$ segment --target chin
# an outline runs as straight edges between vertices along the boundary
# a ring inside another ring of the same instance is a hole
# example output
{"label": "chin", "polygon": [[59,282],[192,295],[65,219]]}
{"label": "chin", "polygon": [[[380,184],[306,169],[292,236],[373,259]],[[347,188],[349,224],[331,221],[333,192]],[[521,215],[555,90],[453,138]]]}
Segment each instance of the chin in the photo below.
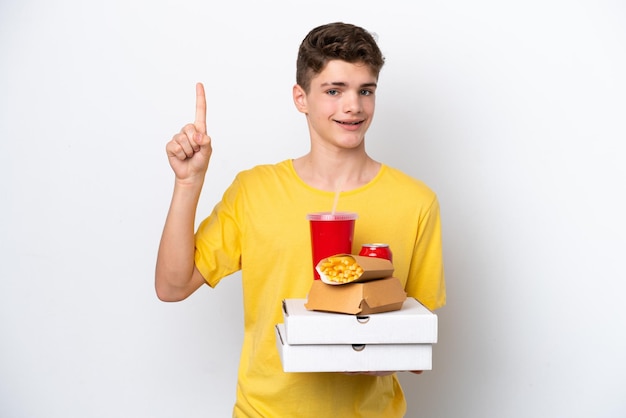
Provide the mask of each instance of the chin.
{"label": "chin", "polygon": [[349,149],[354,149],[362,147],[364,143],[364,138],[359,138],[357,139],[353,139],[341,141],[338,142],[337,145],[342,148]]}

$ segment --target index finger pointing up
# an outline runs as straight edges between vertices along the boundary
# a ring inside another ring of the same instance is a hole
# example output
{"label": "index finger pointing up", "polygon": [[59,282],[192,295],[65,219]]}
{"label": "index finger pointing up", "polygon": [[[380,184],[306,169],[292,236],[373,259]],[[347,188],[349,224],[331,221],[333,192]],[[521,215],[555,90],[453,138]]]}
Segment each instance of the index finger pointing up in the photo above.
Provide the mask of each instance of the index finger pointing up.
{"label": "index finger pointing up", "polygon": [[194,124],[197,130],[202,133],[206,134],[206,101],[204,88],[202,83],[196,83],[196,111]]}

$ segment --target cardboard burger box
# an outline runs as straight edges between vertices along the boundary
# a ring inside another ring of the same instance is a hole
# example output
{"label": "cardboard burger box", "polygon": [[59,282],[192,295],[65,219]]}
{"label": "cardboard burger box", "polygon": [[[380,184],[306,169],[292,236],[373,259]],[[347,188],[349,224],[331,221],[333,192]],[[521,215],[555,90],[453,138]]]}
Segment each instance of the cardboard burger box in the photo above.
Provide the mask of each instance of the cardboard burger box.
{"label": "cardboard burger box", "polygon": [[275,328],[277,346],[284,372],[350,372],[432,370],[432,344],[333,344],[291,345],[286,343],[284,324],[277,324]]}
{"label": "cardboard burger box", "polygon": [[431,311],[414,298],[407,298],[401,309],[382,313],[350,315],[309,310],[305,307],[306,299],[285,299],[282,304],[282,311],[286,343],[293,345],[312,344],[385,344],[436,343],[438,336],[438,316]]}
{"label": "cardboard burger box", "polygon": [[314,280],[307,296],[306,309],[313,310],[349,314],[359,314],[364,315],[391,311],[400,309],[406,299],[406,293],[399,279],[394,277],[372,280],[365,282],[356,282],[339,285],[329,285],[320,280]]}

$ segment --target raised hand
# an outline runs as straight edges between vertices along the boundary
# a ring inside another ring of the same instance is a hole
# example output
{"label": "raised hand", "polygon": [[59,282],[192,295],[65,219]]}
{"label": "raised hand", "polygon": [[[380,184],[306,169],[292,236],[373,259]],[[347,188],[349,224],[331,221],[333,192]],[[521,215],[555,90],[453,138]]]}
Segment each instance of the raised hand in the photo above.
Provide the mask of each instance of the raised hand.
{"label": "raised hand", "polygon": [[185,125],[166,145],[166,152],[171,166],[176,176],[177,181],[188,182],[203,181],[212,152],[211,139],[207,134],[206,123],[206,99],[203,85],[200,83],[196,83],[196,110],[194,123]]}

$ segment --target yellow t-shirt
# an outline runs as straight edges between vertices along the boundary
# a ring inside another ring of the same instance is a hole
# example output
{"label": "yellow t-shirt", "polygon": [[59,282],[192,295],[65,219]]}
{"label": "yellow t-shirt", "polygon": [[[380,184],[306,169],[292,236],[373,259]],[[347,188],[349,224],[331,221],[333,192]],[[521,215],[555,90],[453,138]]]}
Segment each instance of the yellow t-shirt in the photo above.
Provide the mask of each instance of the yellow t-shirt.
{"label": "yellow t-shirt", "polygon": [[[395,375],[380,377],[334,373],[283,373],[275,339],[274,326],[282,322],[281,303],[284,298],[305,298],[313,280],[313,269],[307,213],[332,210],[335,193],[318,190],[307,185],[296,174],[291,159],[272,165],[262,165],[239,173],[209,217],[201,223],[196,234],[195,264],[210,286],[214,287],[224,277],[241,269],[244,305],[244,338],[238,374],[237,398],[233,413],[234,417],[403,417],[406,410],[404,395]],[[404,284],[408,295],[416,298],[432,310],[445,305],[445,289],[442,256],[440,217],[437,197],[426,185],[384,164],[376,177],[367,185],[340,195],[337,210],[358,213],[352,251],[357,254],[363,243],[387,242],[393,252],[394,273]]]}

